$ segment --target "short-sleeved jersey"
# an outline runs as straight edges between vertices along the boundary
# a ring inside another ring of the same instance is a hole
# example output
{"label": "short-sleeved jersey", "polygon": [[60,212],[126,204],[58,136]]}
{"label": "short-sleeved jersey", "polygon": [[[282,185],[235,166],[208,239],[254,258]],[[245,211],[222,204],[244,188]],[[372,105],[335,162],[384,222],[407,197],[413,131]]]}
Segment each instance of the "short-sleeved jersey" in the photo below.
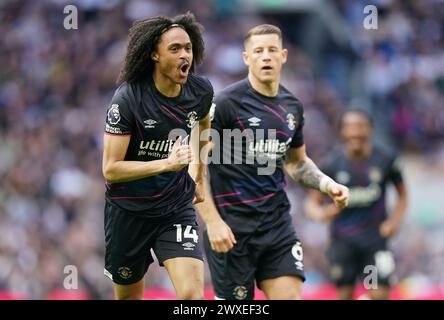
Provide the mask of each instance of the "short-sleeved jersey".
{"label": "short-sleeved jersey", "polygon": [[[205,78],[193,74],[188,77],[188,81],[182,86],[181,93],[176,97],[166,97],[158,91],[152,79],[142,82],[123,83],[116,91],[107,112],[105,128],[105,134],[116,135],[131,135],[130,142],[124,160],[129,161],[151,161],[167,158],[173,146],[175,137],[169,137],[170,132],[174,129],[181,129],[182,135],[189,136],[194,125],[208,114],[213,100],[213,90],[209,81]],[[157,217],[162,216],[187,202],[193,201],[195,186],[194,182],[188,173],[188,166],[176,172],[168,172],[132,181],[115,183],[106,183],[106,200],[125,210],[148,217]]]}
{"label": "short-sleeved jersey", "polygon": [[386,201],[386,188],[388,183],[392,183],[396,185],[404,181],[395,156],[386,151],[382,148],[375,145],[369,158],[361,161],[353,161],[345,154],[345,150],[341,148],[333,152],[320,167],[323,172],[335,179],[337,182],[347,186],[350,191],[349,206],[340,212],[340,213],[332,223],[332,235],[337,238],[344,237],[357,236],[372,228],[377,227],[387,218]]}
{"label": "short-sleeved jersey", "polygon": [[[272,213],[288,209],[289,202],[284,190],[285,178],[283,167],[286,152],[291,147],[297,148],[304,144],[302,130],[304,122],[302,103],[280,84],[277,96],[273,97],[268,97],[261,94],[252,87],[248,79],[244,79],[226,88],[216,95],[214,115],[211,127],[218,132],[219,139],[213,139],[214,146],[210,159],[209,169],[211,180],[211,188],[214,200],[220,213],[233,229],[239,232],[249,232],[261,223],[266,224],[267,219],[273,219]],[[232,137],[238,137],[241,132],[241,140]],[[267,169],[262,171],[258,169]]]}

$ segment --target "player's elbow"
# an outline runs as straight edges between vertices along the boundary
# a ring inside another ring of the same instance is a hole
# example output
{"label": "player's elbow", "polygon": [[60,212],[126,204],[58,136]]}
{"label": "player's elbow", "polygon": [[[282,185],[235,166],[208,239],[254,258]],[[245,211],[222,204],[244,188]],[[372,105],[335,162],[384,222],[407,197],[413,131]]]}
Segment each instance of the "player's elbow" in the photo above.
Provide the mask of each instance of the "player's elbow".
{"label": "player's elbow", "polygon": [[292,162],[288,162],[284,164],[284,168],[288,175],[296,182],[300,184],[301,184],[301,180],[302,174],[303,173],[300,169],[296,163]]}
{"label": "player's elbow", "polygon": [[114,169],[112,165],[113,164],[108,164],[104,163],[102,167],[102,174],[106,181],[111,183],[116,181],[117,179],[117,177]]}
{"label": "player's elbow", "polygon": [[111,181],[113,177],[112,171],[108,168],[104,167],[102,169],[102,173],[105,180],[109,182],[111,182]]}

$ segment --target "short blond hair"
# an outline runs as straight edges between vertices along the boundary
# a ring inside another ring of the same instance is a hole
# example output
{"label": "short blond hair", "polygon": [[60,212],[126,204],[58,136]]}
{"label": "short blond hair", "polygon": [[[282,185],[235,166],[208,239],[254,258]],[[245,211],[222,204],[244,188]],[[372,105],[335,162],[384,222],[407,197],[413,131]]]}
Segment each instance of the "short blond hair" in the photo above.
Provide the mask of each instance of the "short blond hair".
{"label": "short blond hair", "polygon": [[279,27],[269,24],[264,24],[254,27],[248,31],[244,38],[244,46],[245,46],[248,40],[254,35],[256,35],[277,34],[280,40],[282,40],[282,33]]}

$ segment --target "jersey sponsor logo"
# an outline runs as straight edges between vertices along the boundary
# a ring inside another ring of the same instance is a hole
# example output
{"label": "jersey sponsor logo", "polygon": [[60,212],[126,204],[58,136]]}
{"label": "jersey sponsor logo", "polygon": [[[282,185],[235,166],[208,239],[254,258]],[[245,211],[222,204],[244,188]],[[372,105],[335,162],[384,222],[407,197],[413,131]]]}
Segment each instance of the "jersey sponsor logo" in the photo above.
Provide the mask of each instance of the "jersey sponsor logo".
{"label": "jersey sponsor logo", "polygon": [[161,158],[165,158],[169,155],[168,154],[172,149],[174,144],[174,140],[155,140],[145,141],[143,140],[140,142],[138,156],[145,156],[147,155],[153,157]]}
{"label": "jersey sponsor logo", "polygon": [[287,117],[287,121],[288,127],[290,130],[294,130],[296,127],[296,121],[294,115],[292,113],[288,113],[286,119]]}
{"label": "jersey sponsor logo", "polygon": [[121,118],[118,104],[112,104],[108,111],[107,116],[108,123],[112,125],[116,125],[120,120]]}
{"label": "jersey sponsor logo", "polygon": [[256,117],[252,117],[248,119],[250,126],[259,126],[261,121],[262,120]]}
{"label": "jersey sponsor logo", "polygon": [[234,297],[238,300],[242,300],[246,299],[248,291],[245,286],[236,286],[233,291],[233,293]]}
{"label": "jersey sponsor logo", "polygon": [[375,202],[380,198],[381,194],[381,189],[379,185],[375,183],[373,183],[366,187],[349,187],[349,207],[365,207],[370,205]]}
{"label": "jersey sponsor logo", "polygon": [[173,140],[157,140],[143,141],[143,139],[140,143],[140,150],[147,150],[165,152],[170,152],[172,149],[174,142]]}
{"label": "jersey sponsor logo", "polygon": [[111,126],[108,124],[106,124],[105,128],[105,132],[112,134],[123,134],[120,128],[119,127],[115,127]]}
{"label": "jersey sponsor logo", "polygon": [[128,267],[119,267],[117,271],[117,272],[122,279],[128,279],[132,277],[133,273],[133,271]]}
{"label": "jersey sponsor logo", "polygon": [[250,141],[248,147],[248,152],[250,156],[258,156],[263,157],[265,156],[274,159],[281,157],[285,154],[292,139],[290,138],[285,142],[281,142],[277,139],[262,139],[255,141],[257,142]]}
{"label": "jersey sponsor logo", "polygon": [[155,123],[156,125],[157,121],[153,119],[146,119],[148,120],[144,120],[143,123],[145,124],[144,127],[147,128],[155,128]]}
{"label": "jersey sponsor logo", "polygon": [[186,120],[188,128],[193,128],[197,122],[197,113],[195,111],[191,111],[193,112],[188,113],[187,117],[188,119]]}

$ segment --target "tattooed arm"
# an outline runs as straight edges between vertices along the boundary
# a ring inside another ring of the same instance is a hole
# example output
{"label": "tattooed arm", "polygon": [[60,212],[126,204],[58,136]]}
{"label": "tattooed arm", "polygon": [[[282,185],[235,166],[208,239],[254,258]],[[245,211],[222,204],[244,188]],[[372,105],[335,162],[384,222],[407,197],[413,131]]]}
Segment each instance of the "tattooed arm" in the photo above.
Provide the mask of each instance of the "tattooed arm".
{"label": "tattooed arm", "polygon": [[303,186],[309,188],[318,190],[329,195],[335,203],[337,207],[342,208],[346,207],[348,203],[349,192],[347,187],[337,183],[332,179],[320,171],[314,162],[306,155],[305,144],[298,148],[290,148],[287,154],[285,168],[291,178]]}

